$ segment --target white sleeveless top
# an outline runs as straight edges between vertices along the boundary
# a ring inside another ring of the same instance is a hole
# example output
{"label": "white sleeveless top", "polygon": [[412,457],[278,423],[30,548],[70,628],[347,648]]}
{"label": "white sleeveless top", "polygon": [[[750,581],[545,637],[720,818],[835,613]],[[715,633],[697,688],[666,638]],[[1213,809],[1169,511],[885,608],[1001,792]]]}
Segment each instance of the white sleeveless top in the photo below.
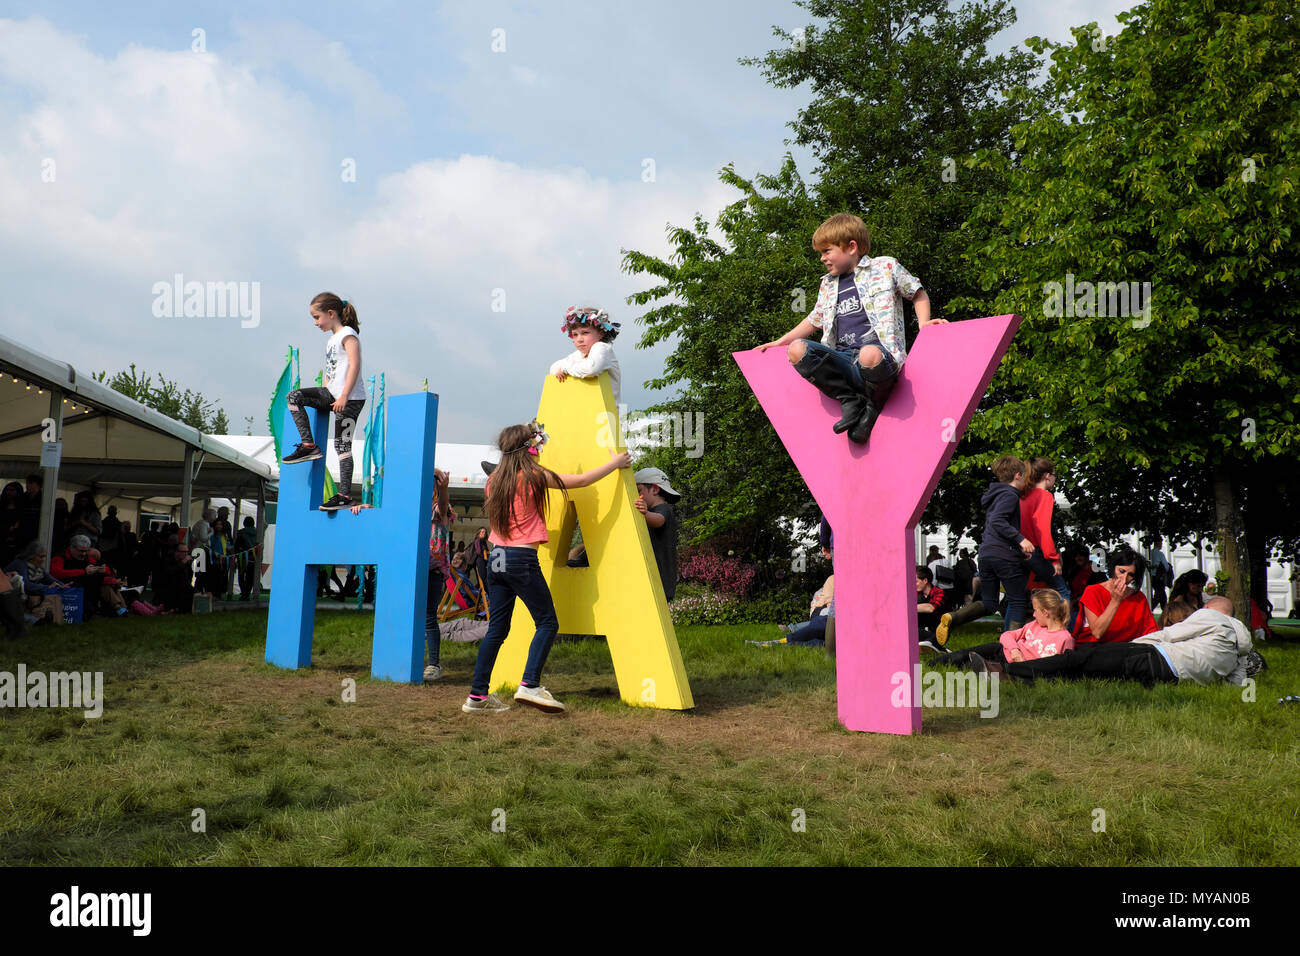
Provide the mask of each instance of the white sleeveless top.
{"label": "white sleeveless top", "polygon": [[351,327],[344,326],[330,337],[326,346],[325,382],[328,389],[335,398],[339,398],[346,381],[350,365],[348,356],[344,346],[344,340],[349,336],[357,338],[358,354],[358,364],[357,379],[347,400],[366,400],[367,394],[360,370],[360,347],[359,336]]}

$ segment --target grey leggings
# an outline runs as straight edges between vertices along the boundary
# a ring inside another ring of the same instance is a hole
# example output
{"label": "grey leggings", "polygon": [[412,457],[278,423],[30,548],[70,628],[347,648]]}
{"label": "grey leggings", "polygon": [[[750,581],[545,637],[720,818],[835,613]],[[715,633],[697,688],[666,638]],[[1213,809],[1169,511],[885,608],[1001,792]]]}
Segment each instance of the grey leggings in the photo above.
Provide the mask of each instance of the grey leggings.
{"label": "grey leggings", "polygon": [[[360,412],[365,403],[364,399],[347,401],[343,414],[335,414],[334,444],[340,463],[339,493],[350,496],[353,467],[352,450],[352,438]],[[321,387],[293,389],[286,398],[288,406],[303,442],[309,444],[313,442],[307,417],[302,407],[310,407],[328,413],[335,399],[328,389]]]}

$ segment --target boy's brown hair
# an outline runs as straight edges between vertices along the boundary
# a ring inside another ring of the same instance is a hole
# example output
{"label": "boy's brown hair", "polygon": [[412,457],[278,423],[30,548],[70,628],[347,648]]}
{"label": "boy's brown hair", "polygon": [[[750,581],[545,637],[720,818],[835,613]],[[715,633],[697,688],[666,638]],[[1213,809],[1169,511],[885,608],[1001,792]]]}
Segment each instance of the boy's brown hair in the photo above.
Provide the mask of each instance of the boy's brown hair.
{"label": "boy's brown hair", "polygon": [[1024,462],[1016,456],[1001,456],[992,464],[992,470],[998,481],[1005,483],[1011,483],[1018,474],[1022,474],[1025,470]]}
{"label": "boy's brown hair", "polygon": [[868,257],[870,249],[870,237],[868,228],[861,218],[852,214],[842,213],[831,216],[818,227],[812,238],[812,246],[815,251],[821,252],[833,244],[842,248],[850,241],[856,241],[860,257]]}

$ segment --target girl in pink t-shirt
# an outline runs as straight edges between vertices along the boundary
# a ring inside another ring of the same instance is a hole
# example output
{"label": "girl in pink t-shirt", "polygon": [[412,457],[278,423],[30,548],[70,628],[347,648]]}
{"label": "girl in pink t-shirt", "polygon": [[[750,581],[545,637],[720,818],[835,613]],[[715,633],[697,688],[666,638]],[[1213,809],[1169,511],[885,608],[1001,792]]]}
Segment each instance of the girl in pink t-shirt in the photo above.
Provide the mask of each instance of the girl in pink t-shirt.
{"label": "girl in pink t-shirt", "polygon": [[983,660],[1003,663],[1033,660],[1054,655],[1073,648],[1076,644],[1065,626],[1069,615],[1068,604],[1053,590],[1044,588],[1031,592],[1034,620],[1018,629],[1004,632],[999,641],[941,655],[935,662],[963,666],[968,664],[972,654],[978,654]]}
{"label": "girl in pink t-shirt", "polygon": [[564,490],[592,485],[619,468],[631,467],[629,453],[611,451],[610,462],[579,475],[559,474],[543,466],[537,459],[548,438],[541,424],[534,422],[506,427],[497,439],[502,458],[487,482],[485,508],[490,527],[488,566],[488,630],[480,644],[471,691],[461,710],[467,713],[497,713],[510,707],[488,691],[498,652],[509,633],[516,597],[523,601],[537,626],[523,675],[514,698],[551,714],[566,710],[540,683],[541,673],[559,626],[553,601],[538,561],[537,545],[548,540],[545,520],[549,489]]}

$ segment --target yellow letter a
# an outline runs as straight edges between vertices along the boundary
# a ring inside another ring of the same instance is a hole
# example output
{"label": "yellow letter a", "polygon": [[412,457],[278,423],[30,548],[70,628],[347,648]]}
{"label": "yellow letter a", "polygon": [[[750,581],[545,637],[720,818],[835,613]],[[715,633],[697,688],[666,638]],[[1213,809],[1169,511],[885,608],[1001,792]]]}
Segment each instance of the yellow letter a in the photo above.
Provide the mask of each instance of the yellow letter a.
{"label": "yellow letter a", "polygon": [[[631,469],[621,469],[590,486],[567,491],[573,508],[566,508],[560,490],[550,491],[547,518],[548,541],[539,546],[539,563],[554,600],[561,633],[606,635],[621,698],[626,703],[663,709],[690,709],[694,704],[651,546],[646,522],[633,505],[637,495]],[[540,463],[559,474],[579,474],[608,461],[613,441],[618,441],[617,413],[606,373],[595,379],[570,378],[562,383],[547,375],[537,417],[551,438],[540,454]],[[493,691],[518,684],[534,632],[533,620],[521,601],[516,602],[509,636],[502,646],[491,679]],[[574,516],[582,530],[591,566],[584,568],[566,567]]]}

